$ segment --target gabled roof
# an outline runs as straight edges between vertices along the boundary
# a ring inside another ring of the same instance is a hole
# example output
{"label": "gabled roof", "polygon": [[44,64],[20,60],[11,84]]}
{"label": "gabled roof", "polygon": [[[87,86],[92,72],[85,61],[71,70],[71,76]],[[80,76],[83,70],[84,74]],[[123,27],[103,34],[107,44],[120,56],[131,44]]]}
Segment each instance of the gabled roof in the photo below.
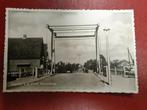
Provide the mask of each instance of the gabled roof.
{"label": "gabled roof", "polygon": [[118,65],[119,66],[125,66],[129,65],[129,62],[126,60],[121,60]]}
{"label": "gabled roof", "polygon": [[20,38],[8,38],[8,58],[11,59],[40,59],[42,54],[43,46],[43,38],[28,38],[24,39]]}

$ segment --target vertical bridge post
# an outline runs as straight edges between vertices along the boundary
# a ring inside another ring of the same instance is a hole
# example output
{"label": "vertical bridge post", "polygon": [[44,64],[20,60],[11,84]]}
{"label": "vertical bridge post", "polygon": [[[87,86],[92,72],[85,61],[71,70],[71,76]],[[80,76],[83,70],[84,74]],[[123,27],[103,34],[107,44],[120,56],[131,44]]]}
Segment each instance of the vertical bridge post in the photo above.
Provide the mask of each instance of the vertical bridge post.
{"label": "vertical bridge post", "polygon": [[48,24],[47,27],[51,33],[51,76],[53,73],[53,39],[54,35],[53,28],[52,30]]}
{"label": "vertical bridge post", "polygon": [[97,25],[95,33],[95,37],[96,47],[96,73],[99,73],[99,75],[101,71],[100,60],[100,53],[99,44],[98,40],[99,42],[98,35],[98,31],[99,25]]}

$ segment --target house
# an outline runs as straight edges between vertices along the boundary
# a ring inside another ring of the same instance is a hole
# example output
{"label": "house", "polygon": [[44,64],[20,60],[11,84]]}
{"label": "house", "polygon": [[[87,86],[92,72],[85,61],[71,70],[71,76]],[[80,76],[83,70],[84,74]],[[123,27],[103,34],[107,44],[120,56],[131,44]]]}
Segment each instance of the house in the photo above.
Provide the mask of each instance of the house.
{"label": "house", "polygon": [[129,61],[125,60],[123,60],[119,62],[118,67],[122,69],[123,69],[123,74],[125,78],[126,76],[129,77],[135,77],[135,70],[134,66],[129,63]]}
{"label": "house", "polygon": [[126,60],[121,60],[118,64],[117,66],[120,67],[128,67],[130,65],[128,61]]}
{"label": "house", "polygon": [[8,74],[12,74],[12,75],[16,74],[20,76],[18,77],[22,77],[28,75],[37,75],[37,69],[45,66],[43,65],[45,61],[44,59],[47,59],[48,54],[47,51],[47,44],[46,46],[43,42],[43,38],[28,38],[25,36],[22,38],[8,38]]}

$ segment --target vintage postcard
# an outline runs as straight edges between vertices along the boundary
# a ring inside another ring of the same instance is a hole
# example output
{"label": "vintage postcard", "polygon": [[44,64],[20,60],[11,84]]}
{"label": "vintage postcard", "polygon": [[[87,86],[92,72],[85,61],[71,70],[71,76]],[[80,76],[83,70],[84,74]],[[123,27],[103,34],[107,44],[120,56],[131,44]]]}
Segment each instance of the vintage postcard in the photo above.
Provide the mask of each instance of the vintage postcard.
{"label": "vintage postcard", "polygon": [[138,93],[137,69],[136,60],[136,53],[134,19],[134,14],[133,10],[66,10],[44,9],[19,9],[7,8],[6,11],[5,45],[4,60],[4,73],[3,92],[31,92],[29,91],[37,92],[60,92],[58,91],[67,92],[102,92],[125,93]]}

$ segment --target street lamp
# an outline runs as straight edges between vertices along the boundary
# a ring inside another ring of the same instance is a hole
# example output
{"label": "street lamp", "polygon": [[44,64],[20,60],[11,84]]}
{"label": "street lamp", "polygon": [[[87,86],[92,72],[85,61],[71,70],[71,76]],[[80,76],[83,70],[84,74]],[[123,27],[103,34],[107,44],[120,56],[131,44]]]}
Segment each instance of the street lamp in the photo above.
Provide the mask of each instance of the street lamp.
{"label": "street lamp", "polygon": [[110,30],[109,28],[106,28],[102,30],[105,32],[106,36],[106,51],[107,61],[108,65],[107,63],[108,67],[107,65],[108,78],[108,83],[110,86],[111,82],[111,76],[110,63],[110,57],[109,50],[110,52],[109,47],[109,39],[108,34]]}

